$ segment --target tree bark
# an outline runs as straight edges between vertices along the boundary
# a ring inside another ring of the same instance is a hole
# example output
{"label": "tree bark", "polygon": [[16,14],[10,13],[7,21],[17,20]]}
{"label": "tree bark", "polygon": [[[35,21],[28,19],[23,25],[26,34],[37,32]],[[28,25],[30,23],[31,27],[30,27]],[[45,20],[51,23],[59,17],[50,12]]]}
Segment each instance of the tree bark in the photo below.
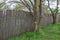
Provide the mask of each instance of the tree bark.
{"label": "tree bark", "polygon": [[[35,10],[34,10],[34,22],[35,22],[35,30],[34,31],[36,32],[37,30],[39,30],[39,26],[40,26],[41,14],[42,13],[42,3],[41,0],[39,0],[39,5],[38,6],[36,6],[37,4],[35,5]],[[37,8],[37,7],[39,7]],[[39,8],[39,9],[38,9]]]}
{"label": "tree bark", "polygon": [[37,9],[36,11],[37,7],[36,4],[37,6],[36,0],[34,0],[34,4],[35,3],[33,7],[34,19],[33,17],[34,23],[33,21],[34,24],[34,28],[35,26],[34,33],[37,29]]}
{"label": "tree bark", "polygon": [[57,14],[54,14],[53,12],[52,16],[53,20],[53,24],[57,23],[56,22]]}

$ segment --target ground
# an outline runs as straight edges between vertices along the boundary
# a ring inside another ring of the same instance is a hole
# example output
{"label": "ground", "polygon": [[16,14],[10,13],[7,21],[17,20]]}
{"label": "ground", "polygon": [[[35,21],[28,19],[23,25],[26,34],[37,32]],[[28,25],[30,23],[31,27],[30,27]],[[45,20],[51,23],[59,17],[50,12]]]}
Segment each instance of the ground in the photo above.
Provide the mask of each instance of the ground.
{"label": "ground", "polygon": [[60,40],[60,24],[53,24],[55,25],[51,24],[48,24],[48,25],[40,27],[40,29],[36,32],[26,32],[20,35],[13,37],[11,37],[7,40]]}

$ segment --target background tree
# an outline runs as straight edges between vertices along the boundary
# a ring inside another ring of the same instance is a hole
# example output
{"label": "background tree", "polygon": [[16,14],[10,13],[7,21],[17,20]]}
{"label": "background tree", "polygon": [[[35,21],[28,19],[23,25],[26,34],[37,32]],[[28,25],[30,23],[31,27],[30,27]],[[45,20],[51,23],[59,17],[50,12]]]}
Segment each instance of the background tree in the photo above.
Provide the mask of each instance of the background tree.
{"label": "background tree", "polygon": [[59,0],[56,0],[56,8],[54,10],[50,8],[50,4],[49,0],[47,0],[48,2],[48,7],[52,14],[53,22],[54,25],[56,23],[57,13],[58,15],[58,10]]}

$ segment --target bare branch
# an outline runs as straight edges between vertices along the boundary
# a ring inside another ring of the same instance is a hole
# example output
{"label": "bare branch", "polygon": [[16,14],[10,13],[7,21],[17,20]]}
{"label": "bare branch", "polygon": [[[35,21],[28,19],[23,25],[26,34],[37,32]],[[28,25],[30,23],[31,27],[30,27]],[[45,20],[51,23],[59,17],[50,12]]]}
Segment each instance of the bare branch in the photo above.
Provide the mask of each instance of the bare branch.
{"label": "bare branch", "polygon": [[24,1],[20,0],[22,5],[24,5],[31,13],[31,8],[29,4],[28,4],[26,0],[22,0]]}
{"label": "bare branch", "polygon": [[32,6],[33,6],[33,2],[30,0],[29,0]]}
{"label": "bare branch", "polygon": [[8,1],[10,2],[6,2],[9,3],[21,3],[18,1]]}
{"label": "bare branch", "polygon": [[56,9],[56,13],[57,15],[58,11],[59,0],[57,0],[57,2],[56,6],[57,4]]}
{"label": "bare branch", "polygon": [[51,12],[52,13],[53,13],[52,8],[51,10],[49,0],[47,0],[48,2],[48,7]]}
{"label": "bare branch", "polygon": [[25,1],[27,0],[24,0],[24,2],[21,0],[19,1],[21,2],[17,1],[10,1],[7,3],[13,3],[11,4],[16,3],[19,5],[22,4],[24,6],[31,12],[30,4],[29,6],[27,2]]}

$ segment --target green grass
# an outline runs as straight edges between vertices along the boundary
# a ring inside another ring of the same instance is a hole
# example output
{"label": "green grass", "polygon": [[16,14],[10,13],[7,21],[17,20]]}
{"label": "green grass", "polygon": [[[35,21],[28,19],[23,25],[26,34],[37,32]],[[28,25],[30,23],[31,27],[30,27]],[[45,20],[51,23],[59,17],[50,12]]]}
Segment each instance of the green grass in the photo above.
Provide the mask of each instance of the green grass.
{"label": "green grass", "polygon": [[50,24],[45,26],[44,26],[39,29],[38,32],[26,32],[18,36],[14,37],[11,37],[7,40],[60,40],[60,24],[53,24],[55,25]]}

